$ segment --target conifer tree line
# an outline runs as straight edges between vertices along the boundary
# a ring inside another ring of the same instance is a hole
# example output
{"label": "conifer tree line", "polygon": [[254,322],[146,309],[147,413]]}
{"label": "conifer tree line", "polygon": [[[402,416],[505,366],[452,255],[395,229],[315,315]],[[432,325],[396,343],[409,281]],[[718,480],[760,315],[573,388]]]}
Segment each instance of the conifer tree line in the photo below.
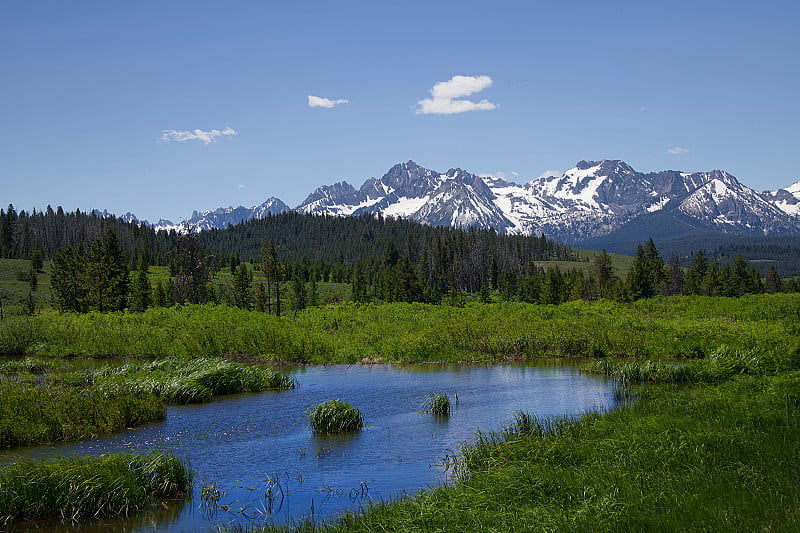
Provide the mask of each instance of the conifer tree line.
{"label": "conifer tree line", "polygon": [[[683,268],[675,255],[665,263],[652,240],[639,246],[631,268],[624,280],[615,276],[608,253],[597,254],[590,268],[570,269],[537,266],[538,261],[579,260],[574,251],[545,237],[509,236],[486,230],[423,226],[414,222],[373,215],[338,217],[288,212],[238,224],[227,229],[193,233],[166,232],[96,214],[64,213],[62,209],[17,214],[11,205],[0,213],[0,255],[14,258],[25,257],[40,264],[47,257],[53,261],[52,285],[57,308],[76,311],[142,310],[152,305],[216,302],[278,314],[319,303],[318,282],[349,283],[354,301],[392,302],[397,301],[460,304],[465,293],[477,294],[481,301],[501,300],[556,304],[569,300],[606,298],[632,300],[660,295],[692,294],[738,296],[749,293],[798,290],[797,280],[783,280],[773,266],[764,279],[739,255],[725,264],[701,251],[693,255],[689,268]],[[147,274],[151,265],[169,266],[170,279],[152,284]],[[215,272],[228,267],[234,279],[230,284],[210,283]]]}
{"label": "conifer tree line", "polygon": [[[56,252],[53,260],[51,284],[58,309],[73,311],[142,311],[151,305],[168,306],[178,303],[222,303],[279,315],[289,310],[295,312],[319,303],[317,285],[321,275],[312,262],[280,261],[274,241],[263,242],[253,267],[243,262],[230,267],[233,280],[229,285],[210,283],[215,258],[203,250],[195,233],[180,236],[173,274],[165,286],[159,281],[154,288],[147,275],[147,266],[141,259],[136,273],[128,273],[128,261],[112,229],[103,237],[95,240],[85,256],[69,246]],[[663,295],[700,295],[736,297],[752,293],[800,290],[797,280],[782,281],[773,267],[765,279],[740,256],[723,267],[716,259],[709,261],[703,251],[695,253],[691,267],[683,270],[675,256],[665,263],[651,240],[640,246],[625,279],[615,276],[609,255],[604,251],[597,254],[589,270],[544,268],[530,262],[524,275],[516,276],[501,271],[495,278],[490,277],[476,291],[479,301],[489,303],[497,293],[502,300],[556,305],[570,300],[607,298],[628,301]],[[445,293],[406,257],[389,246],[381,260],[368,259],[341,269],[352,286],[352,299],[363,302],[425,302],[437,304],[464,305],[465,292],[452,286]],[[261,273],[256,284],[253,268]]]}
{"label": "conifer tree line", "polygon": [[[129,259],[134,261],[142,254],[146,254],[151,265],[167,265],[177,237],[176,232],[157,231],[136,222],[126,222],[113,216],[100,216],[97,212],[85,213],[79,210],[67,213],[59,206],[54,210],[50,205],[43,211],[16,211],[12,204],[5,209],[0,209],[0,257],[12,259],[30,259],[38,253],[46,260],[52,259],[57,250],[70,246],[84,253],[95,240],[105,236],[108,229],[112,229],[117,237],[118,243]],[[135,264],[128,266],[135,268]]]}

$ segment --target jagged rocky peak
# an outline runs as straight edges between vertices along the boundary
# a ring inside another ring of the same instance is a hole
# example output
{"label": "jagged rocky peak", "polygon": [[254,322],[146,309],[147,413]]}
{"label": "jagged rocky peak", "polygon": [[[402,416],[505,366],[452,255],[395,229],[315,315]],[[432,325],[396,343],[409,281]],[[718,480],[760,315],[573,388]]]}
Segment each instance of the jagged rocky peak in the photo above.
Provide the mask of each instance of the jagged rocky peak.
{"label": "jagged rocky peak", "polygon": [[575,167],[579,170],[587,170],[591,168],[599,166],[603,162],[599,161],[582,160],[577,163]]}
{"label": "jagged rocky peak", "polygon": [[382,184],[387,187],[401,197],[417,197],[433,184],[436,177],[434,172],[418,165],[413,161],[410,160],[405,163],[394,165],[381,179]]}
{"label": "jagged rocky peak", "polygon": [[357,193],[356,189],[351,185],[345,181],[337,182],[332,185],[324,185],[317,188],[308,196],[304,202],[304,204],[323,199],[330,199],[344,197],[355,194]]}
{"label": "jagged rocky peak", "polygon": [[[646,173],[638,172],[621,159],[582,160],[561,175],[541,176],[523,186],[494,177],[476,175],[457,167],[441,172],[424,168],[412,160],[394,165],[381,177],[366,179],[358,189],[343,181],[317,188],[295,210],[300,212],[346,216],[374,213],[407,218],[431,225],[472,226],[519,234],[544,234],[566,243],[609,235],[630,224],[646,224],[656,216],[662,226],[680,215],[684,226],[689,218],[692,226],[713,232],[758,231],[800,234],[800,183],[773,193],[757,193],[738,182],[735,177],[721,170],[688,173],[674,170]],[[243,208],[219,210],[204,220],[202,227],[223,227],[247,217],[258,218],[266,211],[289,209],[276,199],[273,205],[268,202],[248,213]],[[195,211],[193,218],[203,215]]]}

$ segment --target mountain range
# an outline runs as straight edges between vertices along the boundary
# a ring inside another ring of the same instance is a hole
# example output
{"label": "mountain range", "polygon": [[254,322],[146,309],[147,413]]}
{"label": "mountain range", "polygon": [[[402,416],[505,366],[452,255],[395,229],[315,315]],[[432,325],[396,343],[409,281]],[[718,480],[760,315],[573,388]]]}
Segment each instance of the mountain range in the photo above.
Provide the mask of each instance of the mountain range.
{"label": "mountain range", "polygon": [[[800,181],[782,190],[758,192],[743,185],[733,175],[721,170],[690,173],[670,170],[642,174],[620,160],[583,161],[559,176],[544,176],[521,185],[495,177],[481,176],[456,168],[443,173],[427,169],[411,161],[395,165],[381,178],[369,178],[357,189],[345,181],[319,187],[293,210],[304,213],[354,216],[370,213],[411,219],[425,224],[462,227],[493,228],[500,233],[545,235],[563,243],[597,248],[607,244],[647,239],[720,234],[771,236],[800,235]],[[180,224],[162,220],[152,226],[165,229],[191,228],[196,231],[220,228],[292,209],[278,198],[271,198],[260,205],[248,208],[240,206],[193,213],[192,217]]]}

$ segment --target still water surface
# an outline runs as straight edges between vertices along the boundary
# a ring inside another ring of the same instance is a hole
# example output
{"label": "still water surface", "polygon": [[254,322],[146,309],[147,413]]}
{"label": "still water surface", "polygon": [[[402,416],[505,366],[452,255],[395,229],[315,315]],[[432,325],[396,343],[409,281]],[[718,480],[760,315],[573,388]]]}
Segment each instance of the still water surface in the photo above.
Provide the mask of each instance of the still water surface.
{"label": "still water surface", "polygon": [[[299,387],[292,391],[224,396],[209,404],[169,407],[165,420],[107,438],[64,445],[19,449],[0,455],[0,464],[18,456],[84,455],[156,449],[171,452],[188,461],[196,473],[192,497],[124,521],[103,521],[80,526],[48,526],[47,531],[208,531],[227,525],[255,526],[265,521],[284,523],[313,515],[318,521],[375,501],[383,501],[449,481],[445,458],[457,452],[460,444],[474,440],[479,432],[499,431],[510,423],[514,410],[524,410],[541,417],[575,415],[592,410],[606,410],[613,407],[613,384],[602,377],[582,375],[573,366],[526,363],[505,365],[311,366],[290,370]],[[334,437],[313,437],[304,412],[317,402],[338,398],[361,409],[367,427],[358,433]],[[420,412],[425,395],[436,392],[446,393],[452,402],[459,397],[450,417],[440,418]],[[200,490],[213,482],[220,493],[216,505],[204,505]]]}

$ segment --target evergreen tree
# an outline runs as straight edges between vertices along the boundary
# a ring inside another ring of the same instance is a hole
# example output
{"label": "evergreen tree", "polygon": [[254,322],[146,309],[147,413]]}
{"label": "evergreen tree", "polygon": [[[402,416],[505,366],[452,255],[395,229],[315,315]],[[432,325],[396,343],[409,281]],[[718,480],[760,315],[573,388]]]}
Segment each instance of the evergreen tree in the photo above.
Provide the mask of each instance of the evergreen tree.
{"label": "evergreen tree", "polygon": [[38,284],[37,272],[32,262],[29,271],[27,275],[27,279],[29,284],[29,289],[31,292],[36,291]]}
{"label": "evergreen tree", "polygon": [[255,301],[257,310],[264,313],[267,309],[267,291],[265,286],[263,282],[259,282],[255,288]]}
{"label": "evergreen tree", "polygon": [[564,301],[564,280],[559,268],[549,268],[543,273],[539,296],[539,302],[543,304],[558,304]]}
{"label": "evergreen tree", "polygon": [[480,289],[478,298],[479,302],[483,304],[487,304],[492,303],[492,299],[487,285],[482,285]]}
{"label": "evergreen tree", "polygon": [[765,291],[768,293],[775,293],[783,291],[783,285],[782,280],[775,266],[773,264],[767,272],[765,280]]}
{"label": "evergreen tree", "polygon": [[598,296],[602,298],[607,296],[607,287],[615,278],[613,267],[610,256],[604,248],[597,256],[596,254],[593,264],[593,271],[597,281],[598,291]]}
{"label": "evergreen tree", "polygon": [[667,266],[667,276],[662,286],[662,295],[671,296],[683,294],[684,286],[685,282],[683,270],[678,259],[677,255],[673,253],[671,256]]}
{"label": "evergreen tree", "polygon": [[307,287],[307,303],[309,307],[314,307],[318,306],[319,302],[318,286],[317,284],[316,275],[313,275],[310,280]]}
{"label": "evergreen tree", "polygon": [[281,264],[278,258],[274,240],[267,242],[262,242],[260,253],[260,266],[266,277],[267,297],[267,313],[274,312],[277,316],[281,316],[281,292],[280,288],[281,274]]}
{"label": "evergreen tree", "polygon": [[164,285],[161,280],[158,280],[155,286],[153,297],[153,304],[158,307],[165,307],[169,306],[169,298],[165,289]]}
{"label": "evergreen tree", "polygon": [[734,259],[733,263],[724,270],[724,282],[722,291],[724,296],[735,297],[740,297],[748,292],[752,289],[750,279],[749,266],[743,256],[739,253]]}
{"label": "evergreen tree", "polygon": [[174,305],[179,301],[176,297],[176,289],[175,284],[172,278],[168,278],[164,289],[166,301],[165,302],[165,307],[170,307]]}
{"label": "evergreen tree", "polygon": [[236,269],[236,273],[234,279],[234,297],[236,306],[241,308],[248,309],[250,308],[249,296],[253,279],[252,274],[245,263],[240,263]]}
{"label": "evergreen tree", "polygon": [[55,252],[52,260],[51,273],[51,287],[55,305],[59,310],[66,311],[85,312],[88,306],[87,301],[88,292],[85,260],[76,249],[69,245]]}
{"label": "evergreen tree", "polygon": [[697,252],[693,257],[691,265],[688,269],[685,276],[684,293],[688,295],[695,295],[704,294],[704,282],[709,267],[708,260],[702,250]]}
{"label": "evergreen tree", "polygon": [[36,308],[35,300],[32,291],[29,291],[27,297],[25,301],[24,311],[27,316],[32,316],[35,314]]}
{"label": "evergreen tree", "polygon": [[219,292],[216,285],[212,283],[207,283],[207,289],[206,294],[208,303],[219,304],[220,300]]}
{"label": "evergreen tree", "polygon": [[[141,269],[136,272],[133,281],[132,286],[130,307],[133,312],[143,312],[153,304],[153,291],[149,279],[145,270]],[[160,289],[163,291],[163,287]]]}
{"label": "evergreen tree", "polygon": [[175,259],[176,263],[177,275],[175,279],[173,292],[175,301],[180,302],[187,302],[195,304],[201,304],[207,302],[207,285],[210,279],[212,257],[204,251],[195,233],[187,233],[179,236],[176,240],[177,255]]}
{"label": "evergreen tree", "polygon": [[721,294],[723,289],[723,273],[720,268],[719,262],[715,257],[708,266],[705,275],[702,280],[700,294],[708,296],[716,296]]}
{"label": "evergreen tree", "polygon": [[102,239],[98,238],[92,244],[86,266],[87,271],[89,307],[101,311],[122,311],[126,308],[129,285],[129,277],[128,262],[124,252],[120,246],[115,233],[110,227]]}
{"label": "evergreen tree", "polygon": [[38,247],[33,249],[30,255],[30,259],[32,263],[32,266],[35,272],[41,273],[43,268],[44,256],[41,248]]}
{"label": "evergreen tree", "polygon": [[628,285],[634,299],[647,298],[654,296],[659,292],[662,283],[666,276],[664,263],[660,256],[652,239],[649,239],[647,243],[643,246],[641,244],[637,246],[637,252],[628,275]]}
{"label": "evergreen tree", "polygon": [[0,252],[4,258],[14,258],[14,238],[17,221],[17,215],[13,205],[9,204],[7,209],[4,214],[1,210],[0,213]]}
{"label": "evergreen tree", "polygon": [[306,307],[306,287],[299,277],[292,278],[291,288],[292,304],[292,309],[295,315]]}

